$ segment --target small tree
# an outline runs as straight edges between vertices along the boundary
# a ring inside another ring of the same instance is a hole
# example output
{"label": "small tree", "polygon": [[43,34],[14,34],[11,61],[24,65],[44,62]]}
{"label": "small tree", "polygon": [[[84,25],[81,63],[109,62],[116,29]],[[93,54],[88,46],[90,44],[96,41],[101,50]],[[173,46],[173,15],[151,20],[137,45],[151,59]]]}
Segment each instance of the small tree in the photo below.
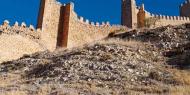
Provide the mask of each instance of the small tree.
{"label": "small tree", "polygon": [[159,19],[155,17],[148,17],[150,18],[146,18],[145,21],[145,27],[146,27],[150,28],[151,26],[155,27],[157,22],[159,21]]}

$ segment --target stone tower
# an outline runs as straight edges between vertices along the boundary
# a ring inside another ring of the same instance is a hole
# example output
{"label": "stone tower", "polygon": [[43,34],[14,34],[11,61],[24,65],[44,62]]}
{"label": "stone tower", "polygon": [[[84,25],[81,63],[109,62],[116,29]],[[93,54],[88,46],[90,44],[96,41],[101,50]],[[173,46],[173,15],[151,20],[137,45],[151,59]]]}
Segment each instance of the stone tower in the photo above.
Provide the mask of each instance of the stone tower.
{"label": "stone tower", "polygon": [[145,20],[146,14],[144,8],[144,4],[142,4],[142,6],[140,8],[138,13],[137,14],[137,26],[138,28],[142,28],[145,27]]}
{"label": "stone tower", "polygon": [[137,25],[137,11],[136,4],[135,0],[124,0],[120,1],[122,2],[122,8],[121,6],[122,11],[121,16],[121,24],[128,27],[129,28],[135,28]]}
{"label": "stone tower", "polygon": [[42,26],[43,18],[44,14],[45,4],[45,0],[41,0],[40,3],[40,7],[38,15],[37,26],[37,28],[40,28],[41,30]]}
{"label": "stone tower", "polygon": [[42,30],[41,35],[42,44],[46,47],[51,51],[55,50],[58,46],[65,47],[67,46],[67,40],[68,30],[69,24],[70,14],[73,9],[74,6],[73,3],[65,4],[67,5],[63,4],[63,5],[55,0],[41,0],[39,12],[37,24],[37,28]]}
{"label": "stone tower", "polygon": [[180,16],[190,17],[190,0],[186,0],[182,5],[181,3],[180,10]]}

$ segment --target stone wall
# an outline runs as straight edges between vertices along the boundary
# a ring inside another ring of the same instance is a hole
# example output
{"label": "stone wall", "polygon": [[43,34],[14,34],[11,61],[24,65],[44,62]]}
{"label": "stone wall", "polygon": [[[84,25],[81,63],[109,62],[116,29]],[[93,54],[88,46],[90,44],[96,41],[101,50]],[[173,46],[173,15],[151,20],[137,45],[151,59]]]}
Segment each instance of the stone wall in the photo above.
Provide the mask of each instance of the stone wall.
{"label": "stone wall", "polygon": [[121,12],[122,12],[121,15],[121,25],[123,25],[129,28],[136,28],[137,26],[137,15],[138,11],[135,0],[121,0],[122,3],[121,8],[122,9]]}
{"label": "stone wall", "polygon": [[24,22],[19,25],[19,23],[17,22],[12,26],[9,25],[9,21],[5,20],[3,24],[1,25],[0,26],[0,63],[4,62],[5,61],[9,61],[20,58],[21,57],[25,54],[32,54],[40,51],[44,51],[48,49],[41,44],[40,43],[40,31],[36,30],[33,26],[34,25],[27,26]]}
{"label": "stone wall", "polygon": [[[43,9],[44,9],[44,11],[42,19],[38,19],[38,26],[39,24],[39,27],[42,20],[41,36],[41,40],[44,45],[51,51],[55,50],[56,48],[57,40],[57,36],[59,25],[60,14],[60,10],[62,5],[58,2],[55,0],[45,0],[45,5]],[[43,2],[43,0],[40,1]],[[41,7],[43,7],[42,5]]]}
{"label": "stone wall", "polygon": [[45,6],[46,2],[45,1],[47,0],[41,0],[40,5],[40,7],[38,15],[37,24],[37,28],[42,28],[43,19]]}
{"label": "stone wall", "polygon": [[[108,23],[110,22],[100,24],[98,23],[91,22],[88,20],[84,21],[83,17],[78,17],[74,10],[74,5],[73,3],[65,4],[61,4],[55,0],[45,0],[43,3],[43,0],[41,2],[41,6],[39,14],[39,18],[41,18],[44,20],[38,19],[38,26],[40,26],[40,24],[42,24],[42,28],[38,27],[42,31],[41,34],[41,39],[43,44],[51,51],[55,50],[57,48],[61,47],[70,48],[75,47],[88,43],[104,38],[111,32],[117,30],[121,29],[121,28],[125,29],[127,28],[120,25],[114,25],[112,26]],[[44,10],[44,11],[42,10],[43,8]]]}
{"label": "stone wall", "polygon": [[[88,43],[94,42],[94,41],[102,39],[106,37],[111,32],[122,29],[126,29],[127,28],[119,25],[118,26],[116,25],[110,25],[109,22],[104,22],[100,23],[96,22],[96,23],[88,21],[90,20],[85,19],[82,17],[77,16],[77,14],[73,11],[75,10],[71,10],[71,14],[69,24],[68,40],[67,47],[69,48],[78,46]],[[73,5],[71,9],[74,9],[74,5],[72,4]]]}
{"label": "stone wall", "polygon": [[28,37],[28,38],[33,39],[40,39],[40,32],[35,29],[33,25],[29,25],[28,27],[25,23],[26,22],[22,22],[19,26],[19,24],[20,23],[16,22],[15,23],[13,26],[9,25],[9,21],[7,20],[5,20],[1,26],[0,24],[0,29],[1,33],[8,34],[13,34],[11,35],[16,34],[17,34]]}
{"label": "stone wall", "polygon": [[137,14],[137,22],[138,28],[146,27],[145,26],[145,14],[146,14],[144,10],[144,5],[142,5],[141,8],[140,8],[138,13]]}
{"label": "stone wall", "polygon": [[71,2],[70,4],[66,4],[66,5],[61,7],[61,13],[60,11],[61,15],[61,16],[59,24],[59,28],[57,40],[57,48],[60,47],[67,47],[68,41],[69,26],[69,24],[71,17],[71,13],[73,9],[72,9],[74,5],[73,6]]}
{"label": "stone wall", "polygon": [[[180,12],[181,16],[174,16],[158,15],[152,14],[148,12],[145,10],[144,9],[145,13],[145,18],[155,18],[159,19],[156,23],[155,27],[170,25],[177,25],[186,23],[190,23],[189,19],[190,15],[190,9],[189,11],[190,6],[190,2],[189,0],[185,0],[187,1],[181,5],[180,8]],[[139,11],[140,9],[136,4],[135,0],[122,0],[122,3],[121,24],[128,27],[129,28],[137,28],[138,24],[141,23],[141,24],[145,22],[143,22],[144,16],[138,16]]]}
{"label": "stone wall", "polygon": [[190,18],[189,17],[175,16],[162,15],[158,15],[152,14],[148,12],[146,12],[146,18],[151,18],[149,17],[157,18],[158,19],[156,23],[156,27],[164,26],[171,25],[178,25],[188,23],[190,23]]}
{"label": "stone wall", "polygon": [[[74,4],[72,3],[66,4],[62,4],[58,2],[55,0],[42,0],[41,2],[41,6],[39,14],[38,24],[38,28],[40,28],[42,32],[41,33],[41,40],[44,45],[45,46],[51,51],[55,50],[57,48],[61,47],[70,48],[78,46],[98,40],[104,38],[111,32],[116,30],[120,30],[121,28],[125,29],[127,28],[120,25],[113,26],[108,23],[97,23],[91,22],[88,20],[84,20],[84,18],[82,17],[77,16],[77,15],[74,10]],[[130,28],[136,28],[138,24],[137,23],[137,18],[139,10],[139,8],[137,8],[135,0],[122,0],[122,25],[127,26]],[[157,18],[160,20],[156,23],[156,27],[160,26],[171,25],[176,25],[190,22],[188,17],[183,17],[167,16],[157,15],[153,15],[145,10],[145,18],[154,17],[152,18]],[[140,17],[140,19],[138,19],[142,24],[144,20],[143,21]],[[144,19],[144,13],[143,15],[143,19]],[[42,26],[41,28],[39,27]]]}
{"label": "stone wall", "polygon": [[181,4],[179,8],[180,16],[174,16],[162,15],[158,15],[152,14],[148,12],[146,12],[146,18],[151,17],[153,17],[159,19],[156,23],[156,27],[170,25],[178,25],[186,23],[190,23],[190,9],[189,11],[190,7],[190,1],[188,0],[187,0],[182,4]]}
{"label": "stone wall", "polygon": [[[53,51],[57,48],[61,47],[70,48],[78,46],[95,41],[101,39],[105,38],[110,32],[123,29],[123,30],[127,30],[127,26],[130,28],[136,28],[137,24],[137,18],[139,10],[139,8],[137,8],[135,0],[122,0],[122,25],[110,25],[109,22],[95,23],[78,16],[75,12],[74,9],[74,4],[72,3],[66,4],[62,4],[58,2],[55,0],[41,0],[38,18],[37,30],[39,30],[40,36],[40,44],[47,48],[48,50]],[[142,11],[143,15],[140,15],[138,20],[142,25],[144,22],[144,15],[147,18],[153,17],[154,18],[158,18],[159,20],[156,24],[156,26],[175,25],[187,23],[190,23],[190,21],[189,17],[169,16],[159,15],[155,15],[150,13],[146,11]],[[26,27],[26,26],[23,22],[22,27]],[[8,25],[5,21],[4,26]],[[15,24],[16,28],[17,24]]]}
{"label": "stone wall", "polygon": [[155,16],[153,16],[159,19],[157,23],[156,24],[157,26],[161,26],[172,25],[178,25],[186,23],[190,23],[190,21],[189,17],[185,17],[175,16],[168,16],[162,15],[158,16],[159,15]]}
{"label": "stone wall", "polygon": [[187,0],[182,4],[180,6],[180,16],[190,17],[190,1],[188,0]]}

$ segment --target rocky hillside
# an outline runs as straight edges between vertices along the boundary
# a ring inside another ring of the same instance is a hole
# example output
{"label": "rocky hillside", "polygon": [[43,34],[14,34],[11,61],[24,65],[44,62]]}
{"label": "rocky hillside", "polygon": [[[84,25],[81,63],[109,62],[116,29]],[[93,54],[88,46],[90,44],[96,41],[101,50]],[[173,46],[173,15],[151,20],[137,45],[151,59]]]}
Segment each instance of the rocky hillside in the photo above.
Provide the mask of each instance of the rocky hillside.
{"label": "rocky hillside", "polygon": [[120,32],[111,33],[107,39],[82,47],[65,50],[61,49],[54,52],[41,52],[30,55],[25,55],[21,58],[15,61],[5,62],[0,65],[0,78],[1,82],[0,87],[1,94],[9,95],[14,93],[14,95],[154,95],[186,95],[190,94],[190,75],[188,66],[190,65],[189,60],[189,48],[190,30],[185,24],[180,26],[169,26],[152,29],[147,29],[135,30],[124,32],[120,31]]}
{"label": "rocky hillside", "polygon": [[[161,27],[154,29],[153,29],[133,30],[128,32],[120,33],[114,33],[110,34],[110,37],[115,38],[123,39],[128,40],[132,40],[149,43],[153,45],[158,49],[160,50],[162,54],[166,57],[170,57],[168,58],[172,60],[170,61],[176,60],[173,62],[169,62],[173,65],[181,65],[182,68],[184,64],[188,65],[189,61],[185,59],[187,59],[189,58],[190,42],[190,29],[189,24],[185,24],[187,25],[173,26],[168,25],[170,26]],[[180,57],[180,59],[179,60],[175,57]],[[185,67],[187,67],[186,65]],[[181,56],[182,55],[184,56]],[[184,58],[181,58],[182,57]]]}

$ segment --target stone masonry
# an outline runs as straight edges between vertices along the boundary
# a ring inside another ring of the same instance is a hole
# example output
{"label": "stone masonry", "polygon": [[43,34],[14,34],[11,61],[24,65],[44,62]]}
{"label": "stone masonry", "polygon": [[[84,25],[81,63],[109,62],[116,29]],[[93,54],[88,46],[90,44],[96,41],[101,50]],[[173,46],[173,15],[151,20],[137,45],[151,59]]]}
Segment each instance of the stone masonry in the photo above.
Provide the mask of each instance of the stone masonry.
{"label": "stone masonry", "polygon": [[83,17],[77,15],[77,14],[74,10],[74,3],[62,4],[54,0],[41,0],[38,18],[37,29],[32,25],[28,26],[23,21],[19,26],[19,22],[15,22],[14,26],[9,25],[9,21],[5,20],[1,26],[0,24],[0,38],[1,42],[0,49],[0,63],[4,61],[15,59],[20,57],[24,54],[29,54],[37,52],[46,50],[53,51],[58,48],[71,48],[84,45],[85,44],[94,42],[94,41],[102,39],[108,36],[111,32],[121,30],[125,31],[129,28],[141,28],[145,27],[145,20],[148,18],[157,18],[160,20],[156,24],[156,26],[175,25],[187,23],[190,23],[190,17],[189,19],[190,14],[189,9],[190,4],[188,0],[180,6],[180,10],[181,16],[170,16],[158,15],[152,14],[146,11],[143,5],[140,9],[136,5],[135,0],[122,0],[122,12],[121,25],[112,25],[108,22],[101,22],[103,23],[95,22],[91,22]]}
{"label": "stone masonry", "polygon": [[82,17],[77,16],[77,15],[74,10],[74,4],[72,3],[66,4],[62,4],[58,2],[55,0],[41,0],[40,9],[38,17],[38,21],[37,28],[41,29],[41,35],[42,43],[51,51],[55,50],[55,49],[60,47],[63,48],[70,48],[80,46],[84,44],[93,42],[93,41],[101,39],[106,37],[110,32],[122,29],[122,28],[125,29],[127,28],[120,25],[110,25],[109,22],[102,22],[101,24],[97,22],[95,23],[88,20],[86,20]]}
{"label": "stone masonry", "polygon": [[57,39],[58,30],[60,29],[58,29],[59,23],[60,13],[61,7],[62,5],[58,2],[55,1],[57,0],[41,0],[41,4],[39,14],[37,28],[41,29],[42,33],[41,31],[41,40],[43,44],[44,42],[44,46],[45,46],[51,51],[55,50],[56,49]]}
{"label": "stone masonry", "polygon": [[129,28],[135,28],[137,25],[137,15],[138,9],[137,9],[135,0],[123,0],[122,1],[121,0],[122,4],[121,10],[122,9],[121,13],[122,11],[121,16],[121,24],[128,27]]}
{"label": "stone masonry", "polygon": [[145,26],[145,17],[144,4],[142,4],[141,8],[140,8],[138,13],[137,16],[137,20],[138,28],[146,27]]}
{"label": "stone masonry", "polygon": [[0,63],[7,61],[9,61],[20,58],[21,57],[25,54],[32,54],[38,52],[48,50],[41,44],[40,37],[40,31],[35,29],[33,25],[25,26],[27,25],[23,22],[20,24],[17,22],[16,21],[14,25],[10,25],[8,20],[5,20],[1,26],[0,24]]}
{"label": "stone masonry", "polygon": [[[91,22],[87,19],[84,19],[84,17],[78,16],[76,12],[74,10],[74,4],[72,3],[66,4],[62,4],[59,2],[55,0],[41,0],[39,12],[38,17],[37,29],[36,29],[32,26],[29,27],[31,28],[26,28],[26,24],[22,22],[21,27],[23,28],[30,29],[30,31],[32,31],[36,30],[39,34],[40,45],[46,48],[51,51],[53,51],[58,48],[71,48],[79,46],[96,41],[97,40],[105,38],[109,33],[118,30],[126,30],[129,28],[140,28],[145,27],[145,20],[148,18],[155,18],[159,19],[159,22],[156,22],[156,26],[175,25],[187,23],[190,23],[190,2],[189,0],[180,6],[180,16],[169,16],[152,14],[146,11],[143,5],[141,8],[137,8],[135,0],[122,0],[121,25],[112,25],[111,26],[109,22],[101,22],[103,23],[95,22]],[[3,24],[3,26],[7,27],[10,23],[6,20]],[[20,25],[18,28],[18,22],[13,26],[15,29],[19,29]]]}
{"label": "stone masonry", "polygon": [[180,5],[180,16],[190,17],[190,0],[186,0],[183,4]]}
{"label": "stone masonry", "polygon": [[[143,10],[136,6],[135,0],[122,0],[122,11],[121,24],[128,27],[129,28],[137,28],[138,26],[143,24],[144,22],[145,24],[145,20],[142,19],[154,18],[157,18],[158,20],[155,25],[156,27],[170,25],[177,25],[186,23],[190,23],[190,0],[186,0],[183,4],[181,4],[179,8],[180,8],[180,16],[171,16],[163,15],[153,14],[143,9]],[[145,14],[142,12],[145,11]],[[140,27],[142,27],[141,25]],[[145,15],[145,18],[144,17]]]}
{"label": "stone masonry", "polygon": [[53,51],[57,48],[61,47],[70,48],[78,46],[98,40],[104,38],[111,32],[116,30],[120,30],[121,28],[125,29],[130,28],[140,28],[145,27],[145,19],[153,17],[154,18],[158,18],[160,22],[156,22],[156,26],[163,26],[171,24],[172,25],[176,25],[180,24],[189,23],[190,22],[189,15],[189,5],[190,7],[189,1],[180,6],[181,17],[173,16],[155,15],[150,13],[145,10],[144,11],[144,6],[140,8],[139,9],[136,5],[136,1],[134,0],[122,0],[122,2],[121,25],[114,26],[113,24],[112,26],[107,22],[102,22],[101,24],[97,22],[95,23],[88,20],[85,20],[84,18],[77,15],[74,10],[74,4],[72,3],[66,4],[62,4],[55,0],[41,0],[39,15],[38,20],[37,28],[41,29],[41,36],[42,42],[48,49]]}

